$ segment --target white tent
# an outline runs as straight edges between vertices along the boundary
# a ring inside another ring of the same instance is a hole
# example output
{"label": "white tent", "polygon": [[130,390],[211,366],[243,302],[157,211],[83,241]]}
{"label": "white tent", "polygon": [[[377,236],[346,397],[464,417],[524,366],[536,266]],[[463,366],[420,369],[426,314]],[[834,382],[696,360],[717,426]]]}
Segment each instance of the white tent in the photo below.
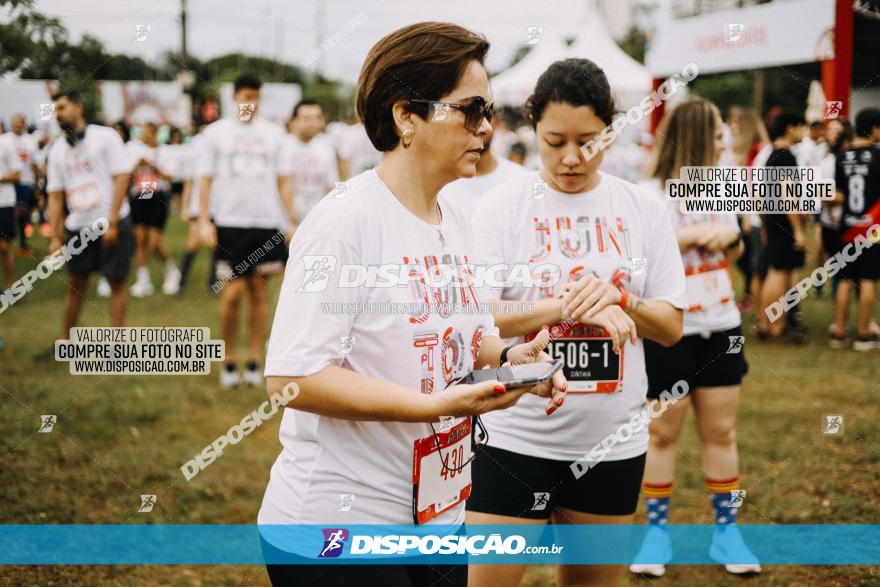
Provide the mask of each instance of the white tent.
{"label": "white tent", "polygon": [[562,38],[542,38],[532,50],[520,61],[510,68],[494,76],[491,81],[492,93],[496,105],[522,106],[533,91],[537,80],[550,64],[569,57],[568,48]]}
{"label": "white tent", "polygon": [[636,104],[652,90],[652,77],[646,68],[624,52],[609,35],[607,26],[596,7],[595,0],[588,0],[581,24],[574,29],[575,42],[567,47],[561,38],[542,38],[535,47],[520,62],[492,78],[493,97],[498,105],[520,106],[532,92],[539,76],[555,61],[571,57],[589,58],[604,70],[611,86],[618,98],[620,107],[626,108]]}

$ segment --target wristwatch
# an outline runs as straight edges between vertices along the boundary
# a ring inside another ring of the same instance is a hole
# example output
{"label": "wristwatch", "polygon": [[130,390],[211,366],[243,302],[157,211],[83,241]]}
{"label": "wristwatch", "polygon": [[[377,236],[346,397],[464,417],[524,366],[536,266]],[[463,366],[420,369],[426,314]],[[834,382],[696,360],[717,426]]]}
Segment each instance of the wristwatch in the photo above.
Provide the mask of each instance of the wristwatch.
{"label": "wristwatch", "polygon": [[503,365],[507,360],[507,355],[509,350],[514,346],[516,345],[510,345],[508,346],[507,346],[501,351],[499,363],[499,367]]}

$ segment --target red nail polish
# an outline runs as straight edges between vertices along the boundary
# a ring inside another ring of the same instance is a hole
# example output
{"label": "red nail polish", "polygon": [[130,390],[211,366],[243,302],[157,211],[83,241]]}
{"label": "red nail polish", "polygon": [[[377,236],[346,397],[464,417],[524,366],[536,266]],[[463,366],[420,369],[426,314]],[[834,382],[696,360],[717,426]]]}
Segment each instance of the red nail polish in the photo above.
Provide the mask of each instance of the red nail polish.
{"label": "red nail polish", "polygon": [[556,399],[555,402],[557,406],[562,406],[563,402],[564,402],[564,398],[560,397]]}
{"label": "red nail polish", "polygon": [[497,394],[502,394],[506,393],[506,388],[502,385],[498,385],[494,386],[494,392]]}
{"label": "red nail polish", "polygon": [[557,409],[556,406],[551,406],[546,409],[546,414],[549,415],[550,415]]}

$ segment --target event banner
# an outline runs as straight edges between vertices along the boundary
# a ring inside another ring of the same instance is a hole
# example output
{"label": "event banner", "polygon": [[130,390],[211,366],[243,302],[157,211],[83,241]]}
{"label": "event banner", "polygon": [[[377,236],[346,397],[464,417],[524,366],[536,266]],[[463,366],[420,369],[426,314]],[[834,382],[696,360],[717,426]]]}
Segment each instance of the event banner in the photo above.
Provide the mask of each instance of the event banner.
{"label": "event banner", "polygon": [[[273,564],[632,564],[648,526],[532,525],[350,525],[346,526],[272,525],[6,525],[0,525],[0,564],[96,564],[101,565],[236,564],[240,565]],[[841,565],[880,565],[880,525],[854,524],[755,524],[718,528],[714,525],[669,525],[668,530],[676,551],[671,564],[716,564],[707,553],[713,532],[738,529],[762,564]]]}

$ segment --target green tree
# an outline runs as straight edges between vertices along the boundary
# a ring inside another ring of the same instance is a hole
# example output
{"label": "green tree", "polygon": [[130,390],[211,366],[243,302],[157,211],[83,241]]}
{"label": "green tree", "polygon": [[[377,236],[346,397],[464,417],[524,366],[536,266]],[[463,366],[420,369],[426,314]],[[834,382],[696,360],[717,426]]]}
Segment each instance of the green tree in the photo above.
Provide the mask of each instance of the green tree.
{"label": "green tree", "polygon": [[66,43],[67,39],[66,29],[57,19],[44,16],[34,9],[35,0],[0,0],[0,9],[7,13],[7,21],[0,23],[0,73],[18,71],[50,47]]}

